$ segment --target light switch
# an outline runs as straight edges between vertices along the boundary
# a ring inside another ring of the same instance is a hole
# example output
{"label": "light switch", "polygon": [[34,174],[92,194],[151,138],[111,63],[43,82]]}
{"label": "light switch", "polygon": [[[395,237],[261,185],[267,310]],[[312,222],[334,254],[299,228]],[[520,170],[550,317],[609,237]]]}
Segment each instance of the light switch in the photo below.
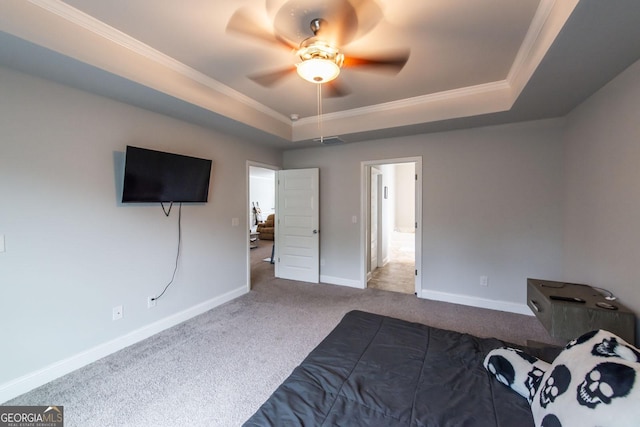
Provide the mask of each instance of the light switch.
{"label": "light switch", "polygon": [[5,237],[4,235],[0,235],[0,253],[3,252],[5,252]]}
{"label": "light switch", "polygon": [[232,218],[232,226],[239,226],[239,218]]}
{"label": "light switch", "polygon": [[352,216],[352,223],[355,224],[357,223],[357,216],[353,215],[355,216]]}

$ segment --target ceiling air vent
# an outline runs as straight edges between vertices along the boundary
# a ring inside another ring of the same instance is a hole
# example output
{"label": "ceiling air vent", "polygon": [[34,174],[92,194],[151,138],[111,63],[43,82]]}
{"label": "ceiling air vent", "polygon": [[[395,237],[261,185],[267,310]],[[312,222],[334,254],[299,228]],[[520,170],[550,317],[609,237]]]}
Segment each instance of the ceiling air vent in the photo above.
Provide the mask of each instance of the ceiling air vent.
{"label": "ceiling air vent", "polygon": [[331,137],[317,138],[312,141],[316,142],[319,142],[323,145],[337,145],[344,144],[345,142],[337,136],[333,136]]}

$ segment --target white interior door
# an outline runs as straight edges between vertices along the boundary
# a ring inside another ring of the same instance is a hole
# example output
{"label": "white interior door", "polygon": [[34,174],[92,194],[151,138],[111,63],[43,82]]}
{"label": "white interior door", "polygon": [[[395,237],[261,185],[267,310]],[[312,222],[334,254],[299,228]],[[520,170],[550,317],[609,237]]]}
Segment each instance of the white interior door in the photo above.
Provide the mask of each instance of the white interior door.
{"label": "white interior door", "polygon": [[311,169],[283,170],[277,172],[277,199],[275,245],[275,276],[281,278],[315,283],[319,283],[319,168]]}
{"label": "white interior door", "polygon": [[381,173],[377,168],[371,168],[371,177],[370,212],[371,219],[370,222],[370,253],[371,257],[370,264],[371,273],[380,266],[379,259],[379,207],[378,209],[379,201],[379,193]]}

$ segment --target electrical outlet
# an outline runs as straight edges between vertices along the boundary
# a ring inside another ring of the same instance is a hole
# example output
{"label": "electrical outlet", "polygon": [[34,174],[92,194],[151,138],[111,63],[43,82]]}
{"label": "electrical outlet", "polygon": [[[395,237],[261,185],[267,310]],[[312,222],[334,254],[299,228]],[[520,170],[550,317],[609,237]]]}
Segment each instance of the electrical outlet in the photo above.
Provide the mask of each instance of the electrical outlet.
{"label": "electrical outlet", "polygon": [[117,320],[121,319],[123,316],[123,307],[124,306],[120,305],[112,308],[112,318],[114,321]]}
{"label": "electrical outlet", "polygon": [[480,276],[480,286],[487,287],[488,285],[488,276]]}
{"label": "electrical outlet", "polygon": [[147,306],[149,309],[155,307],[157,303],[157,301],[154,296],[149,296],[147,302]]}

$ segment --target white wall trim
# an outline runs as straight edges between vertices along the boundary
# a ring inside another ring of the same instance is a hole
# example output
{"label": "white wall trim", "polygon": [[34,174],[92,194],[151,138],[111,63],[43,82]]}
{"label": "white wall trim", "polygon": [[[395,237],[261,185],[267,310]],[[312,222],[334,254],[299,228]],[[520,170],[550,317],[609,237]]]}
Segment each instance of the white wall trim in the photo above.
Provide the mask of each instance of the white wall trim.
{"label": "white wall trim", "polygon": [[[317,137],[317,117],[306,117],[293,124],[287,116],[171,57],[94,17],[59,0],[31,0],[22,2],[11,2],[6,21],[4,31],[57,52],[214,112],[291,141],[300,141]],[[329,135],[340,135],[497,112],[509,111],[580,0],[541,0],[521,46],[512,64],[506,79],[388,102],[324,114],[325,129]],[[113,65],[105,56],[115,48],[133,54],[129,60]],[[82,46],[74,41],[83,38],[87,31],[99,38],[101,46]],[[58,30],[56,38],[51,36],[52,22],[67,31],[66,40]],[[150,67],[154,69],[145,74],[138,71]],[[193,85],[203,85],[204,90],[194,90]],[[258,114],[246,114],[247,109]]]}
{"label": "white wall trim", "polygon": [[141,341],[162,331],[192,318],[247,293],[246,287],[242,286],[234,290],[164,318],[119,337],[94,347],[8,382],[0,385],[0,403],[5,402],[44,384],[85,366],[131,345]]}
{"label": "white wall trim", "polygon": [[512,90],[512,98],[515,102],[541,62],[567,21],[580,0],[542,0],[531,23],[528,31],[509,72],[507,79]]}
{"label": "white wall trim", "polygon": [[323,283],[343,286],[360,289],[365,289],[361,281],[355,280],[336,277],[324,275],[320,275],[320,282]]}
{"label": "white wall trim", "polygon": [[534,315],[526,304],[513,303],[508,301],[494,300],[465,295],[447,293],[443,292],[425,290],[423,289],[420,293],[420,298],[446,302],[464,305],[495,310],[532,316]]}
{"label": "white wall trim", "polygon": [[[485,83],[467,87],[459,88],[393,101],[357,108],[330,113],[324,113],[322,117],[324,121],[329,121],[339,119],[346,119],[361,116],[365,116],[376,113],[388,114],[389,111],[398,109],[416,107],[428,104],[456,99],[463,99],[475,95],[484,95],[511,89],[509,82],[505,80],[500,81]],[[318,119],[317,116],[312,116],[303,118],[292,124],[293,128],[310,124],[315,125]]]}
{"label": "white wall trim", "polygon": [[32,3],[60,17],[73,24],[83,28],[109,41],[147,58],[188,78],[206,86],[286,124],[290,124],[289,118],[237,91],[188,66],[117,29],[59,0],[28,0]]}

